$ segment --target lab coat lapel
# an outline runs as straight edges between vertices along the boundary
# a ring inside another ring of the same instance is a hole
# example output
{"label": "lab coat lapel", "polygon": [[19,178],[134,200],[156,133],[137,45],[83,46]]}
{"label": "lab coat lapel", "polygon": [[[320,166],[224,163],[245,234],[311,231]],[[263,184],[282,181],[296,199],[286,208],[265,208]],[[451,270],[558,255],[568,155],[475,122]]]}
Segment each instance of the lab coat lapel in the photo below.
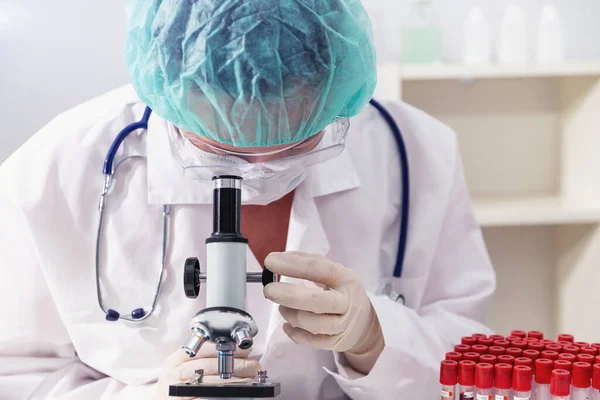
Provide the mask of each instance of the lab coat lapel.
{"label": "lab coat lapel", "polygon": [[325,255],[330,249],[327,236],[322,224],[320,216],[315,201],[310,192],[310,186],[302,185],[295,191],[290,218],[286,248],[287,251],[300,251]]}

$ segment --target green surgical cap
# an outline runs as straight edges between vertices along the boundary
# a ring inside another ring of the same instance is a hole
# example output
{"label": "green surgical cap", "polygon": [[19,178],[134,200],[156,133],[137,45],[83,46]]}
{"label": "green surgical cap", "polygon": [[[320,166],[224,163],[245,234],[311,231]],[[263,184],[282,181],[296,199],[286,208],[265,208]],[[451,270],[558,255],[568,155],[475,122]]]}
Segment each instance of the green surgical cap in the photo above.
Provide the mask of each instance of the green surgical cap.
{"label": "green surgical cap", "polygon": [[129,0],[127,9],[128,19],[128,34],[125,51],[125,60],[133,85],[139,96],[154,112],[179,128],[222,143],[242,147],[259,147],[293,143],[314,135],[338,118],[355,116],[372,96],[376,83],[376,61],[370,19],[359,0]]}

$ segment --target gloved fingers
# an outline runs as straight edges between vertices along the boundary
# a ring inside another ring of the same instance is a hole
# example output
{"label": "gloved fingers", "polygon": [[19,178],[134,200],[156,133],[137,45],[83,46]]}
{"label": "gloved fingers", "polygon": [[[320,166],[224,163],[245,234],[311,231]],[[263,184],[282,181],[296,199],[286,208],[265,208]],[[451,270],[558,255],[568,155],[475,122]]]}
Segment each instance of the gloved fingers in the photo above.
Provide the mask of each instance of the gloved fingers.
{"label": "gloved fingers", "polygon": [[[194,374],[196,369],[204,369],[204,376],[218,375],[218,365],[217,358],[204,358],[202,359],[192,359],[178,367],[176,375],[182,382],[190,379]],[[254,378],[257,374],[258,370],[260,370],[261,366],[259,361],[245,358],[234,358],[234,371],[233,376],[240,378]]]}
{"label": "gloved fingers", "polygon": [[342,314],[346,312],[349,306],[349,302],[346,295],[331,289],[327,290],[316,287],[305,287],[297,284],[283,283],[280,282],[276,283],[271,283],[264,288],[264,294],[266,298],[276,303],[292,309],[307,311],[319,314]]}
{"label": "gloved fingers", "polygon": [[[186,362],[197,359],[213,358],[217,358],[216,345],[212,342],[205,342],[202,346],[196,356],[192,358],[186,353],[182,349],[178,349],[173,353],[167,357],[164,364],[165,368],[173,368],[181,365]],[[252,348],[243,350],[236,346],[236,349],[234,355],[235,358],[247,358],[252,351]]]}
{"label": "gloved fingers", "polygon": [[317,314],[310,312],[297,310],[282,306],[280,306],[279,311],[283,318],[294,328],[299,328],[314,334],[336,335],[344,331],[346,321],[342,315],[330,314]]}
{"label": "gloved fingers", "polygon": [[300,328],[294,328],[290,323],[285,323],[282,328],[286,334],[295,344],[306,345],[314,348],[326,350],[334,350],[339,340],[339,336],[335,335],[313,334]]}
{"label": "gloved fingers", "polygon": [[323,256],[319,255],[297,252],[285,252],[281,253],[270,253],[265,260],[265,266],[271,271],[280,275],[294,278],[298,278],[327,285],[328,287],[335,288],[348,279],[348,274],[352,274],[352,271],[344,267],[329,260]]}

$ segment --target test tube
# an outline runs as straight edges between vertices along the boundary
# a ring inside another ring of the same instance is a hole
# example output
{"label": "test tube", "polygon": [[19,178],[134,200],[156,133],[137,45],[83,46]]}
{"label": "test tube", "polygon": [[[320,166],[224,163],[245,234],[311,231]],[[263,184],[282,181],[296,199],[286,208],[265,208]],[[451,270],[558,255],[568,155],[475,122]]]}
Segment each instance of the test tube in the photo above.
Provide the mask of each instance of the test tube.
{"label": "test tube", "polygon": [[562,353],[558,355],[558,360],[564,360],[568,361],[572,363],[577,361],[577,356],[567,353]]}
{"label": "test tube", "polygon": [[466,400],[473,399],[475,390],[474,391],[475,375],[476,364],[474,361],[464,360],[459,363],[458,371],[459,370],[458,376],[459,392],[459,396],[460,400]]}
{"label": "test tube", "polygon": [[511,347],[514,347],[519,348],[523,350],[526,350],[528,347],[528,342],[522,340],[520,341],[513,341]]}
{"label": "test tube", "polygon": [[546,344],[545,350],[556,351],[554,352],[561,353],[563,348],[563,347],[557,344],[548,344],[547,346]]}
{"label": "test tube", "polygon": [[600,343],[593,343],[592,342],[591,347],[594,347],[600,349]]}
{"label": "test tube", "polygon": [[600,355],[599,355],[595,357],[595,363],[600,363]]}
{"label": "test tube", "polygon": [[522,356],[525,357],[529,358],[533,361],[534,361],[539,358],[540,358],[541,354],[539,351],[535,350],[527,349],[529,350],[524,350]]}
{"label": "test tube", "polygon": [[461,340],[461,344],[471,346],[477,344],[477,338],[469,337],[463,337]]}
{"label": "test tube", "polygon": [[600,364],[594,364],[592,367],[592,384],[591,395],[590,399],[593,400],[600,400]]}
{"label": "test tube", "polygon": [[441,395],[441,399],[455,400],[455,387],[457,383],[458,377],[458,362],[450,360],[445,360],[441,362],[440,373]]}
{"label": "test tube", "polygon": [[538,341],[539,342],[532,342],[528,343],[528,349],[535,350],[540,352],[544,350],[546,345]]}
{"label": "test tube", "polygon": [[480,333],[476,333],[471,335],[472,337],[477,339],[482,338],[487,338],[487,335]]}
{"label": "test tube", "polygon": [[595,357],[593,355],[589,354],[578,354],[577,357],[577,361],[582,362],[588,363],[591,365],[593,365],[595,361]]}
{"label": "test tube", "polygon": [[552,372],[553,368],[553,364],[552,360],[544,359],[537,359],[535,362],[536,367],[535,378],[535,392],[534,390],[536,400],[551,400],[550,387]]}
{"label": "test tube", "polygon": [[498,346],[492,346],[488,348],[488,353],[496,356],[505,354],[505,348]]}
{"label": "test tube", "polygon": [[579,347],[575,346],[567,346],[563,347],[563,353],[567,353],[575,355],[579,354]]}
{"label": "test tube", "polygon": [[503,363],[499,363],[495,365],[495,375],[494,379],[495,393],[495,400],[507,400],[511,399],[511,395],[513,367],[512,365]]}
{"label": "test tube", "polygon": [[471,346],[471,351],[478,353],[481,355],[489,353],[488,352],[488,348],[487,346],[476,344],[478,345],[475,345]]}
{"label": "test tube", "polygon": [[463,360],[465,360],[474,361],[475,363],[479,362],[480,354],[478,353],[472,352],[468,352],[463,354]]}
{"label": "test tube", "polygon": [[562,369],[568,371],[570,374],[572,370],[572,363],[568,361],[564,360],[555,360],[554,363],[554,369]]}
{"label": "test tube", "polygon": [[485,355],[481,355],[480,358],[479,362],[482,363],[487,363],[493,365],[495,365],[497,362],[497,358],[495,355],[487,354],[483,354]]}
{"label": "test tube", "polygon": [[511,332],[511,336],[513,336],[521,338],[525,338],[527,337],[527,333],[525,331],[521,330],[512,330]]}
{"label": "test tube", "polygon": [[578,342],[574,342],[573,345],[574,345],[581,348],[584,347],[589,347],[590,345],[589,343],[581,341],[576,341]]}
{"label": "test tube", "polygon": [[455,345],[454,350],[456,352],[463,354],[471,351],[471,346],[463,344],[457,344],[459,345]]}
{"label": "test tube", "polygon": [[573,346],[573,343],[566,341],[561,341],[557,342],[557,344],[563,347],[568,346]]}
{"label": "test tube", "polygon": [[450,360],[458,362],[462,361],[462,354],[457,352],[447,352],[446,355],[445,359],[448,360]]}
{"label": "test tube", "polygon": [[519,341],[523,339],[521,337],[513,336],[509,336],[505,338],[507,341],[511,342],[515,341]]}
{"label": "test tube", "polygon": [[580,362],[574,362],[572,368],[572,400],[588,400],[590,393],[591,367],[590,363]]}
{"label": "test tube", "polygon": [[533,331],[529,331],[527,335],[528,338],[534,338],[539,340],[543,340],[544,339],[544,335],[543,332],[534,330]]}
{"label": "test tube", "polygon": [[565,341],[573,343],[574,341],[574,336],[569,334],[562,334],[558,335],[558,341]]}
{"label": "test tube", "polygon": [[549,359],[553,361],[558,359],[558,357],[559,353],[555,351],[549,350],[545,350],[541,352],[541,357],[544,358]]}
{"label": "test tube", "polygon": [[580,349],[580,353],[583,354],[588,354],[594,356],[598,355],[598,349],[590,346],[591,347],[584,347]]}
{"label": "test tube", "polygon": [[492,400],[493,391],[494,368],[491,364],[485,363],[480,363],[476,365],[475,382],[475,393],[477,400]]}
{"label": "test tube", "polygon": [[552,371],[550,390],[552,396],[552,400],[569,400],[571,380],[571,375],[569,371],[564,370],[560,369],[557,369]]}
{"label": "test tube", "polygon": [[550,344],[555,344],[556,342],[550,339],[541,339],[543,340],[539,340],[539,342],[545,345]]}
{"label": "test tube", "polygon": [[508,355],[504,354],[506,355],[501,355],[497,356],[497,359],[498,363],[505,363],[510,365],[514,365],[514,361],[515,357],[510,355]]}
{"label": "test tube", "polygon": [[488,337],[494,341],[499,340],[504,340],[504,336],[496,334],[492,335],[488,335],[490,336]]}
{"label": "test tube", "polygon": [[519,348],[514,347],[510,347],[506,349],[505,354],[510,355],[511,355],[516,358],[517,357],[521,357],[522,355],[523,350]]}
{"label": "test tube", "polygon": [[532,374],[532,370],[530,367],[523,365],[516,365],[513,369],[513,384],[514,400],[527,400],[531,399]]}
{"label": "test tube", "polygon": [[519,357],[514,359],[514,366],[524,365],[529,367],[532,368],[533,362],[530,358],[524,357]]}
{"label": "test tube", "polygon": [[526,343],[538,342],[539,340],[540,339],[529,337],[528,338],[524,338],[523,341],[528,342]]}
{"label": "test tube", "polygon": [[504,340],[498,340],[494,341],[494,346],[497,346],[505,348],[511,347],[510,344],[511,343],[507,340],[503,339]]}
{"label": "test tube", "polygon": [[494,341],[493,339],[489,338],[479,338],[477,344],[483,345],[487,347],[492,346]]}

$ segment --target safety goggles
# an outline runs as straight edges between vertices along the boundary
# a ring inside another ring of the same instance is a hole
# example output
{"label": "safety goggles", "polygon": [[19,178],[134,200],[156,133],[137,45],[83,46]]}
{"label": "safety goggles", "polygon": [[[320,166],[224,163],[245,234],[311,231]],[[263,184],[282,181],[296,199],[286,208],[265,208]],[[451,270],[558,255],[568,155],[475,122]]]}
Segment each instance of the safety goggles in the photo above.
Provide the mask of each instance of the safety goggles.
{"label": "safety goggles", "polygon": [[[321,135],[321,139],[313,149],[305,152],[304,148],[305,140],[277,150],[259,153],[244,153],[224,149],[204,143],[211,151],[206,151],[197,147],[175,127],[169,124],[169,135],[172,151],[183,167],[185,175],[196,180],[209,180],[218,175],[232,175],[239,176],[246,180],[253,179],[268,179],[280,173],[292,170],[301,169],[324,162],[337,156],[344,150],[346,137],[349,130],[350,123],[348,118],[339,118],[325,128]],[[266,156],[270,157],[271,161],[259,161]],[[281,158],[274,158],[279,154],[286,154]]]}

